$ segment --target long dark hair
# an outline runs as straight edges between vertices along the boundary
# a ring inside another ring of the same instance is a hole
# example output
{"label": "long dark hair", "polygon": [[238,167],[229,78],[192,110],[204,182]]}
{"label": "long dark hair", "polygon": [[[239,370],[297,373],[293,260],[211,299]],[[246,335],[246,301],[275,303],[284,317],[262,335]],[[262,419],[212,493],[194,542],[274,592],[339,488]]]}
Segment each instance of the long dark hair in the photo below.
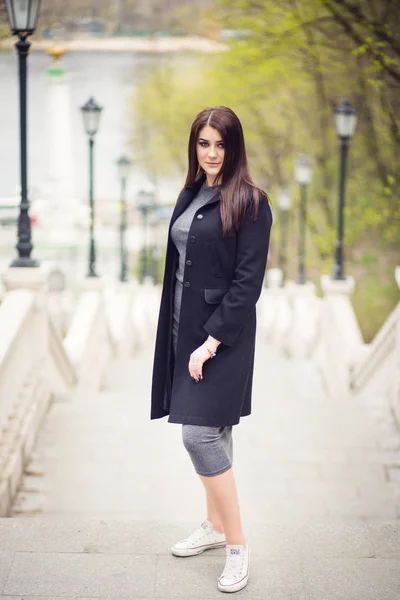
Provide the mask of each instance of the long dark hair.
{"label": "long dark hair", "polygon": [[218,131],[224,143],[225,152],[222,166],[214,184],[222,183],[220,197],[220,207],[223,233],[224,237],[230,235],[239,228],[244,218],[249,196],[253,201],[253,218],[257,219],[259,200],[259,193],[263,191],[255,185],[249,173],[242,125],[236,114],[230,109],[224,106],[213,106],[205,109],[196,116],[191,128],[188,147],[188,172],[183,189],[199,186],[205,178],[205,173],[198,163],[197,154],[197,144],[200,132],[205,126],[210,126]]}

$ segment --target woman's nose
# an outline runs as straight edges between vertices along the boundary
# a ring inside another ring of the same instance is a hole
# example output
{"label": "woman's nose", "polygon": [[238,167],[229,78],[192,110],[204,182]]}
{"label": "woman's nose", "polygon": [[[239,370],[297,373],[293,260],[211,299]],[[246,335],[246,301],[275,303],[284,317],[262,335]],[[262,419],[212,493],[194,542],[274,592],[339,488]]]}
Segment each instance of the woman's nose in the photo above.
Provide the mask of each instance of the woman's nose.
{"label": "woman's nose", "polygon": [[214,147],[212,146],[210,146],[209,155],[211,157],[215,157],[216,155],[216,151]]}

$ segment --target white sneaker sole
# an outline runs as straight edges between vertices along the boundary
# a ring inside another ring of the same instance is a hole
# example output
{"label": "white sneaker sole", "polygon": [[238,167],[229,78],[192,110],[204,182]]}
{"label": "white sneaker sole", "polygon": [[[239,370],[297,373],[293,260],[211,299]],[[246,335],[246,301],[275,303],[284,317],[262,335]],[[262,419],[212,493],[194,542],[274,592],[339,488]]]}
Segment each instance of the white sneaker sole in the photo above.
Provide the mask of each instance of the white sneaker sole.
{"label": "white sneaker sole", "polygon": [[249,552],[249,560],[248,573],[241,581],[236,584],[228,585],[230,586],[225,586],[221,585],[219,579],[218,582],[218,589],[223,592],[229,593],[238,591],[244,588],[247,584],[249,579],[250,561],[250,550]]}
{"label": "white sneaker sole", "polygon": [[226,541],[213,544],[203,545],[193,548],[176,548],[174,545],[171,549],[172,554],[176,556],[182,557],[193,556],[197,555],[207,550],[217,548],[222,548],[226,546]]}
{"label": "white sneaker sole", "polygon": [[218,581],[218,589],[223,592],[229,593],[238,591],[242,589],[246,586],[248,582],[249,577],[248,575],[239,583],[234,585],[226,586],[228,587],[222,586]]}

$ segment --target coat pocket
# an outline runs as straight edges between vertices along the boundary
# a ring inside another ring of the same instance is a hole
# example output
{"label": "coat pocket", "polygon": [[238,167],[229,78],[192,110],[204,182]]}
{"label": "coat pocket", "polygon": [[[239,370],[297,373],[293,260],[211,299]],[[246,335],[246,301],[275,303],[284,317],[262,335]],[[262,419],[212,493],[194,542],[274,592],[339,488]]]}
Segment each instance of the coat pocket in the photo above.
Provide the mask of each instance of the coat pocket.
{"label": "coat pocket", "polygon": [[222,301],[227,292],[228,292],[229,288],[216,288],[212,289],[207,287],[204,291],[204,297],[206,302],[210,304],[219,303]]}

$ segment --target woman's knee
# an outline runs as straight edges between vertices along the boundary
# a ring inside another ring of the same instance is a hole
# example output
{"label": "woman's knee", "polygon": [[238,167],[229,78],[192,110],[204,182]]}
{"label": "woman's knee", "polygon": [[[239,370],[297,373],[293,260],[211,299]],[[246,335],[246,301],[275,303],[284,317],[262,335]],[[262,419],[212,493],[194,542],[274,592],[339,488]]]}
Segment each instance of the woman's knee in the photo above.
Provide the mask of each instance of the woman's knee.
{"label": "woman's knee", "polygon": [[190,454],[197,452],[200,446],[200,441],[198,431],[196,427],[191,425],[184,424],[182,427],[182,437],[183,443],[186,449]]}

